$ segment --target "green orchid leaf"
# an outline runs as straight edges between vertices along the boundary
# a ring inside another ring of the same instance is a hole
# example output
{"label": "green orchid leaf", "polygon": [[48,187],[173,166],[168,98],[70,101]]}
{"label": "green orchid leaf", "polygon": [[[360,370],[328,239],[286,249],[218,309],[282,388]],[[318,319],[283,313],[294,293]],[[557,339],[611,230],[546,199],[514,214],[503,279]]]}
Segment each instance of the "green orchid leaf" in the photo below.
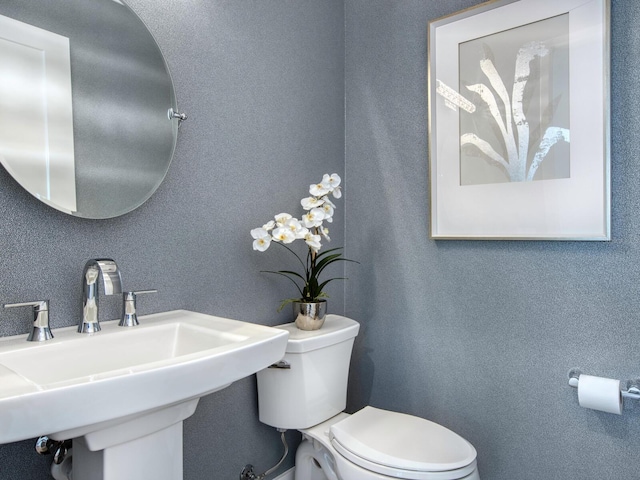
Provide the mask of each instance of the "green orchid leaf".
{"label": "green orchid leaf", "polygon": [[[320,284],[318,288],[322,291],[327,284],[334,280],[346,280],[349,278],[345,277],[335,277],[330,279],[329,279],[324,282]],[[322,292],[321,293],[326,296],[327,295]]]}
{"label": "green orchid leaf", "polygon": [[326,267],[335,262],[340,261],[358,263],[357,261],[344,258],[341,258],[340,254],[336,254],[325,258],[316,266],[316,270],[315,275],[318,276]]}
{"label": "green orchid leaf", "polygon": [[289,298],[291,299],[286,299],[282,301],[277,310],[278,313],[282,311],[286,305],[287,305],[300,300],[299,298]]}
{"label": "green orchid leaf", "polygon": [[292,275],[297,277],[303,280],[303,281],[306,280],[305,277],[298,273],[293,271],[284,270],[280,270],[279,273],[284,274]]}
{"label": "green orchid leaf", "polygon": [[296,287],[302,296],[304,296],[302,289],[300,287],[296,281],[288,275],[284,273],[276,271],[261,271],[261,273],[267,273],[284,276],[286,278],[290,280]]}
{"label": "green orchid leaf", "polygon": [[329,249],[323,252],[317,254],[316,259],[320,259],[322,257],[332,252],[343,249],[343,247],[338,247],[330,249]]}
{"label": "green orchid leaf", "polygon": [[284,244],[280,242],[272,242],[278,245],[279,245],[287,250],[293,254],[298,260],[302,266],[304,271],[306,273],[308,269],[304,262],[298,254],[290,248]]}

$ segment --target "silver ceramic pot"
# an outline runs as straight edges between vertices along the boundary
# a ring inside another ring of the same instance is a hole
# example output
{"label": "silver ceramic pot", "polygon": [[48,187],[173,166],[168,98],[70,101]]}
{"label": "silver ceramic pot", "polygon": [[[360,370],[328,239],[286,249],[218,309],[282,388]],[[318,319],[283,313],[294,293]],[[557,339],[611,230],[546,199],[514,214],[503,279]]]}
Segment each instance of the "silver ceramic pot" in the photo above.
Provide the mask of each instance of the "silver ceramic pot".
{"label": "silver ceramic pot", "polygon": [[295,301],[292,303],[295,322],[298,329],[305,330],[316,330],[321,328],[325,320],[327,309],[327,304],[326,300],[319,300],[315,302],[309,302]]}

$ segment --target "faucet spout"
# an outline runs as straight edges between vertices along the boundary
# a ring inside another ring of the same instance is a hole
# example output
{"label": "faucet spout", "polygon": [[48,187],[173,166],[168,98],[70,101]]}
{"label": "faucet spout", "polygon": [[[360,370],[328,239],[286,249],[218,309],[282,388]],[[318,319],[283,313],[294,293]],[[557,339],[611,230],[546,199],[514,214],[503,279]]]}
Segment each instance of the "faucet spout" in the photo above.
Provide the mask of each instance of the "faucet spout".
{"label": "faucet spout", "polygon": [[98,317],[98,282],[101,277],[105,295],[122,294],[122,282],[120,272],[115,262],[110,259],[92,259],[87,262],[84,268],[83,275],[83,310],[82,319],[78,327],[78,332],[83,333],[94,333],[101,330]]}

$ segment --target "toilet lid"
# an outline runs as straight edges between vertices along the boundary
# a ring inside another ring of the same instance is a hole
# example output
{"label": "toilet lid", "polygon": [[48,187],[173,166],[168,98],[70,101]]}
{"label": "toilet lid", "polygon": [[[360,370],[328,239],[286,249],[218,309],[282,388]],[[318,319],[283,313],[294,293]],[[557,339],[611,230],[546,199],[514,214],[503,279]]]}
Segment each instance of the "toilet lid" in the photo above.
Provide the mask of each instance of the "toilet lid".
{"label": "toilet lid", "polygon": [[341,453],[345,451],[351,454],[346,456],[353,462],[371,470],[378,471],[375,465],[395,469],[422,472],[442,472],[464,468],[475,462],[477,454],[475,448],[467,441],[447,428],[422,418],[370,407],[365,408],[345,419],[331,426],[330,436],[335,445]]}

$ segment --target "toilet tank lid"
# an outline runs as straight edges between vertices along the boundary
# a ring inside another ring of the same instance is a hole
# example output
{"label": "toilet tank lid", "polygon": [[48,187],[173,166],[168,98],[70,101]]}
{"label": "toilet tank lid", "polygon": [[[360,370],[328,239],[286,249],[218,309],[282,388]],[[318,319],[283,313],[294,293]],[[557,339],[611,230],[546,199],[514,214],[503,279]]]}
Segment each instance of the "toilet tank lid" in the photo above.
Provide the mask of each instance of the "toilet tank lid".
{"label": "toilet tank lid", "polygon": [[276,326],[275,328],[283,329],[289,332],[289,338],[286,349],[286,353],[302,353],[311,351],[340,343],[355,337],[358,333],[359,329],[359,323],[349,318],[337,315],[328,314],[323,325],[320,329],[311,331],[300,330],[292,323]]}

